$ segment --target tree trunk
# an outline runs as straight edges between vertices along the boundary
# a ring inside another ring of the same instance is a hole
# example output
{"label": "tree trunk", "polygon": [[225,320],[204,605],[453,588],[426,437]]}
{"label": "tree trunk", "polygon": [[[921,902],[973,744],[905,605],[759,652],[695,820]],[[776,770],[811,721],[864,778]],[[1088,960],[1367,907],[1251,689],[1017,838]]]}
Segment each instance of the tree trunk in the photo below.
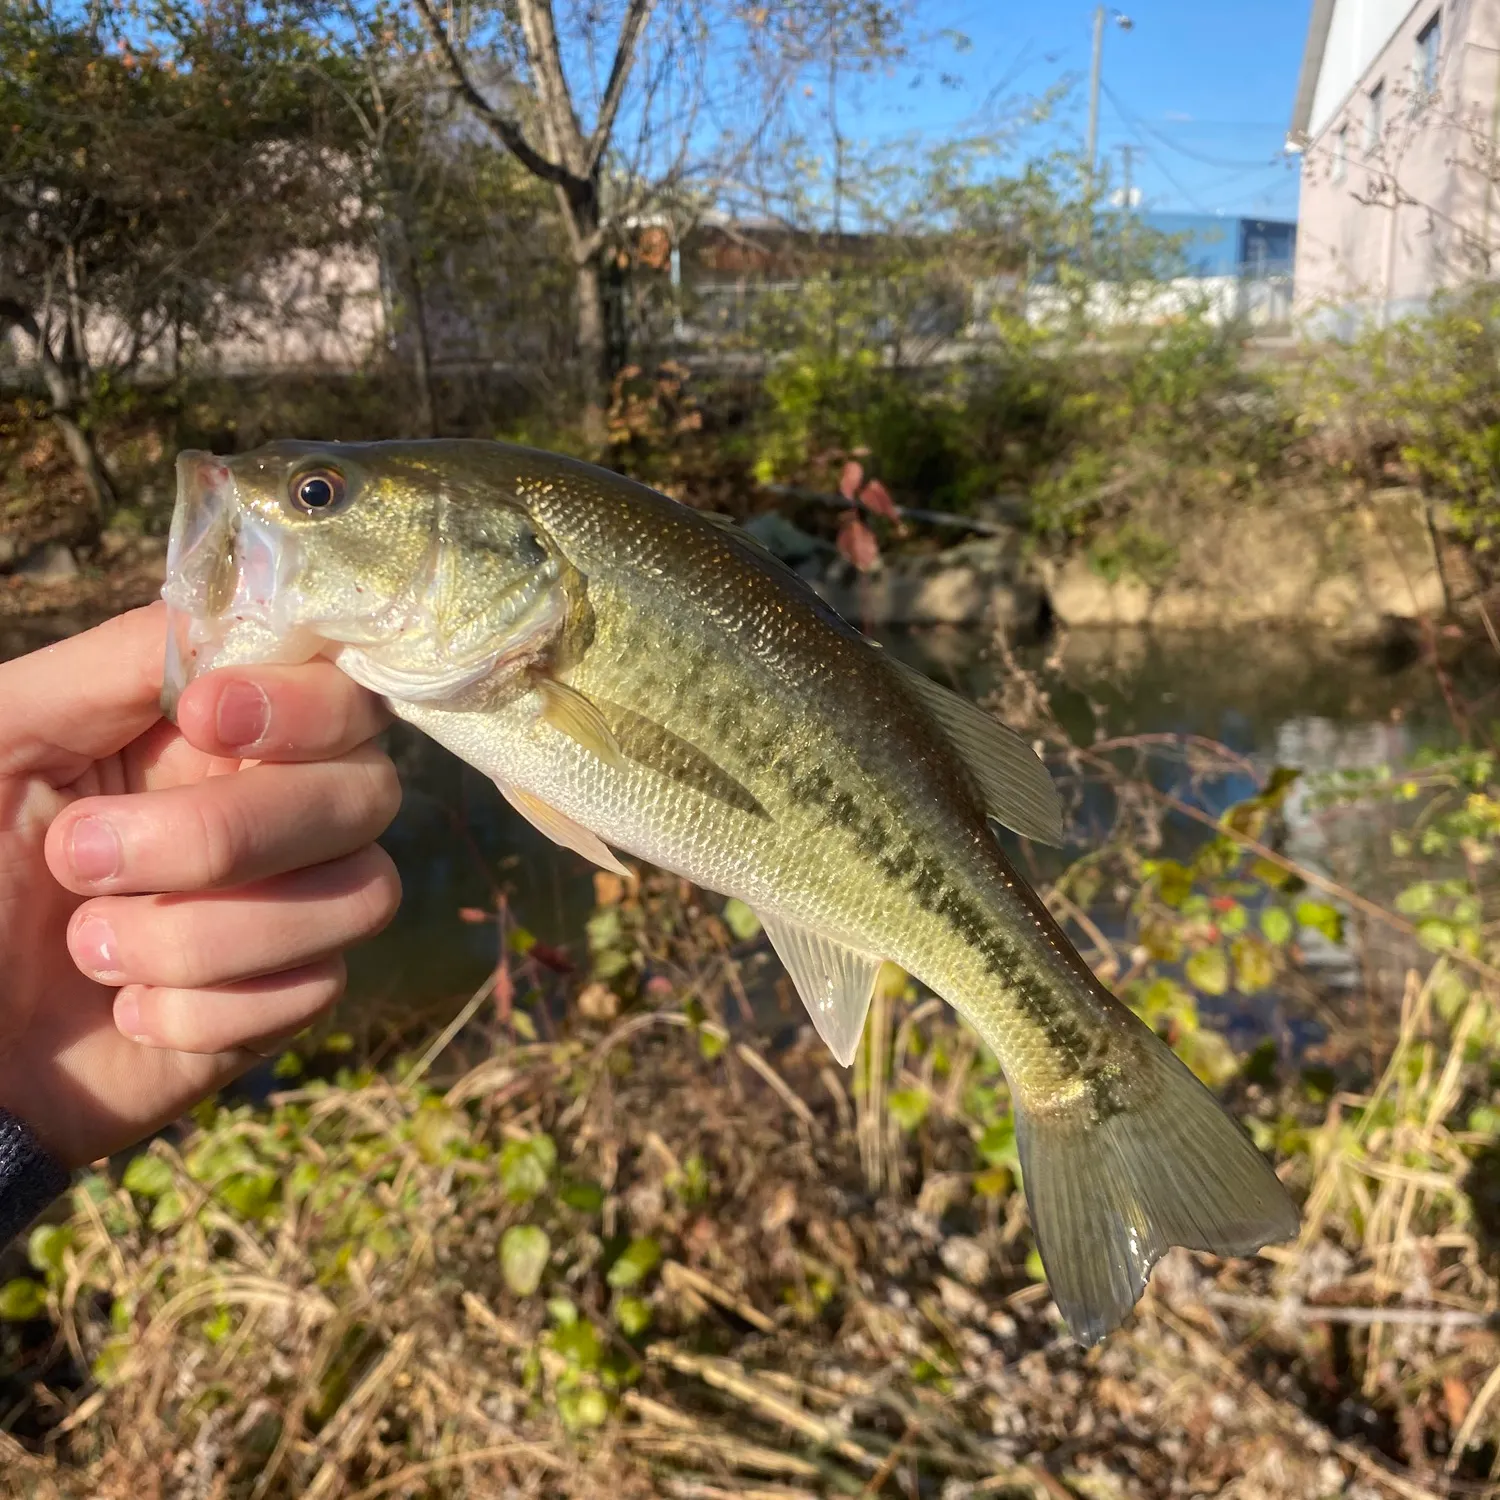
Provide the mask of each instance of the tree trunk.
{"label": "tree trunk", "polygon": [[91,433],[77,421],[86,375],[77,352],[66,364],[55,355],[40,324],[31,310],[13,299],[0,299],[0,334],[12,323],[22,330],[32,347],[34,360],[48,392],[51,408],[50,416],[81,476],[90,504],[88,523],[78,541],[92,545],[118,505],[117,491]]}
{"label": "tree trunk", "polygon": [[610,373],[609,369],[604,282],[597,254],[576,266],[575,275],[577,337],[584,438],[590,445],[602,451],[607,441],[606,413]]}
{"label": "tree trunk", "polygon": [[118,502],[115,488],[91,434],[77,422],[71,413],[54,407],[51,418],[82,478],[90,503],[90,516],[87,531],[77,541],[90,545],[96,541],[100,532],[113,514]]}
{"label": "tree trunk", "polygon": [[420,273],[415,258],[408,249],[408,277],[410,285],[413,341],[413,371],[418,407],[419,436],[429,438],[437,436],[436,411],[431,368],[431,354],[425,312],[425,301]]}

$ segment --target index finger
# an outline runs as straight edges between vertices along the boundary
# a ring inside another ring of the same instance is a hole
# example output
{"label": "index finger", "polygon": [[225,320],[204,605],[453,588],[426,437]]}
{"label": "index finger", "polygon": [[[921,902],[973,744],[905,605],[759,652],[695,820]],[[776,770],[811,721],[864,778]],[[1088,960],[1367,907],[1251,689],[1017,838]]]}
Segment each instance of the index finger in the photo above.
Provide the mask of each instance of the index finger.
{"label": "index finger", "polygon": [[332,758],[344,754],[373,737],[391,721],[381,701],[357,685],[329,660],[315,659],[302,664],[222,668],[192,682],[183,693],[176,710],[177,728],[195,748],[211,756],[276,761],[296,761]]}
{"label": "index finger", "polygon": [[77,778],[93,762],[118,751],[158,721],[166,639],[166,606],[155,603],[0,666],[0,775],[36,774],[64,783]]}

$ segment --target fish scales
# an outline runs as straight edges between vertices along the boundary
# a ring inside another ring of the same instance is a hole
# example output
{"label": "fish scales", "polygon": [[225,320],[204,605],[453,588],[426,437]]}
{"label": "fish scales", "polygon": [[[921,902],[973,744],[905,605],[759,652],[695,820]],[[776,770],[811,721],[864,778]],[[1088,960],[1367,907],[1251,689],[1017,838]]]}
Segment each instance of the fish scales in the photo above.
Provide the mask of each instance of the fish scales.
{"label": "fish scales", "polygon": [[[1023,1175],[1040,1249],[1060,1308],[1077,1335],[1091,1343],[1127,1314],[1157,1257],[1172,1242],[1238,1254],[1295,1231],[1296,1212],[1263,1158],[1163,1044],[1101,985],[1001,850],[986,820],[1055,800],[1041,767],[982,715],[907,675],[744,534],[604,470],[502,444],[276,445],[227,463],[227,482],[195,455],[183,458],[167,593],[204,666],[315,641],[408,720],[487,772],[539,827],[604,863],[618,847],[749,905],[762,917],[830,1045],[851,1050],[878,960],[893,960],[958,1008],[997,1054],[1012,1090]],[[234,606],[218,624],[194,573],[223,575],[225,555],[241,558]],[[250,546],[278,552],[275,568],[249,568]]]}
{"label": "fish scales", "polygon": [[[718,760],[772,813],[773,828],[735,831],[713,802],[669,791],[651,806],[658,835],[674,826],[672,841],[647,848],[628,821],[596,830],[687,878],[842,936],[881,934],[881,952],[969,1014],[1024,1088],[1036,1093],[1098,1074],[1102,1048],[1089,1038],[1108,1018],[1086,991],[1058,1006],[1058,970],[1081,962],[992,839],[968,777],[863,638],[811,596],[789,596],[780,569],[682,507],[646,494],[618,504],[587,480],[522,497],[580,572],[602,583],[589,589],[596,634],[570,680],[585,691],[626,704],[685,737],[712,725]],[[569,814],[586,818],[605,796],[604,786],[556,787],[549,788]],[[661,617],[658,580],[670,573],[675,582],[670,617]],[[841,729],[834,755],[823,736],[830,721]],[[653,663],[686,661],[675,681]],[[573,771],[585,777],[600,764],[584,755]],[[638,784],[620,800],[639,803],[650,791]],[[641,526],[639,510],[656,509],[656,527]],[[872,861],[884,880],[868,879]]]}

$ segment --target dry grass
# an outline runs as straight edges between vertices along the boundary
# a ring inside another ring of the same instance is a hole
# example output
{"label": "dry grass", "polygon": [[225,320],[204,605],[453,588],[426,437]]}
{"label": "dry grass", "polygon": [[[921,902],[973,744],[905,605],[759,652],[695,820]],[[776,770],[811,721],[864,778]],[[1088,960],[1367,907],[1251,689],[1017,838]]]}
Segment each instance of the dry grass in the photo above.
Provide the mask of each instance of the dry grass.
{"label": "dry grass", "polygon": [[[676,1013],[630,1016],[598,1041],[501,1049],[436,1087],[381,1077],[350,1088],[301,1088],[151,1153],[167,1174],[80,1192],[50,1291],[51,1344],[37,1321],[5,1421],[5,1493],[41,1497],[318,1497],[923,1495],[1302,1497],[1338,1493],[1414,1497],[1484,1490],[1500,1434],[1496,1285],[1459,1200],[1466,1142],[1445,1124],[1467,1072],[1463,1018],[1444,1051],[1422,985],[1412,980],[1398,1050],[1369,1097],[1338,1096],[1312,1134],[1307,1230],[1299,1247],[1247,1265],[1173,1254],[1129,1329],[1092,1354],[1072,1346],[1025,1266],[1028,1242],[1018,1194],[985,1194],[961,1102],[977,1052],[945,1017],[889,997],[897,1089],[926,1077],[937,1103],[915,1132],[882,1128],[872,1157],[870,1114],[830,1092],[812,1048],[772,1060]],[[517,1296],[497,1262],[503,1231],[522,1220],[546,1228],[552,1253],[539,1291]],[[506,1143],[553,1138],[558,1158],[535,1197],[507,1195]],[[631,1285],[615,1272],[623,1246],[650,1238],[661,1259]],[[251,1214],[227,1202],[258,1169],[275,1178]],[[564,1185],[595,1182],[598,1201],[570,1208]],[[1340,1322],[1341,1314],[1390,1307],[1387,1321]]]}

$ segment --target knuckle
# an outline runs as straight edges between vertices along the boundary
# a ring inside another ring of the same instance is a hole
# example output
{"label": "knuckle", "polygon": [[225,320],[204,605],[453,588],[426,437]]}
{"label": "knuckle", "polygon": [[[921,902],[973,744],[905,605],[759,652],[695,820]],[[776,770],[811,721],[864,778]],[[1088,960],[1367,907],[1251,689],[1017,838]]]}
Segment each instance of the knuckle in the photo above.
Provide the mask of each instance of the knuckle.
{"label": "knuckle", "polygon": [[394,917],[399,907],[402,893],[400,878],[390,857],[377,846],[372,846],[365,857],[368,867],[357,893],[356,924],[361,937],[369,937],[383,929]]}
{"label": "knuckle", "polygon": [[143,1014],[149,1009],[151,1016],[151,1034],[158,1044],[176,1051],[193,1054],[219,1051],[201,1001],[205,997],[179,989],[158,989],[146,993],[141,1002]]}
{"label": "knuckle", "polygon": [[[198,822],[194,834],[199,847],[198,865],[202,884],[211,886],[225,884],[235,875],[252,841],[248,825],[234,799],[212,795],[201,795],[193,798]],[[204,788],[213,787],[209,781]]]}
{"label": "knuckle", "polygon": [[400,780],[394,764],[386,754],[372,747],[365,747],[353,753],[350,758],[351,764],[359,768],[360,776],[347,778],[354,790],[356,818],[361,827],[369,827],[376,832],[383,830],[398,813],[401,800]]}
{"label": "knuckle", "polygon": [[214,945],[199,918],[200,913],[193,905],[175,905],[166,909],[158,908],[153,915],[150,951],[153,955],[150,980],[163,988],[191,988],[215,978],[215,969],[223,967],[222,959],[215,964]]}

